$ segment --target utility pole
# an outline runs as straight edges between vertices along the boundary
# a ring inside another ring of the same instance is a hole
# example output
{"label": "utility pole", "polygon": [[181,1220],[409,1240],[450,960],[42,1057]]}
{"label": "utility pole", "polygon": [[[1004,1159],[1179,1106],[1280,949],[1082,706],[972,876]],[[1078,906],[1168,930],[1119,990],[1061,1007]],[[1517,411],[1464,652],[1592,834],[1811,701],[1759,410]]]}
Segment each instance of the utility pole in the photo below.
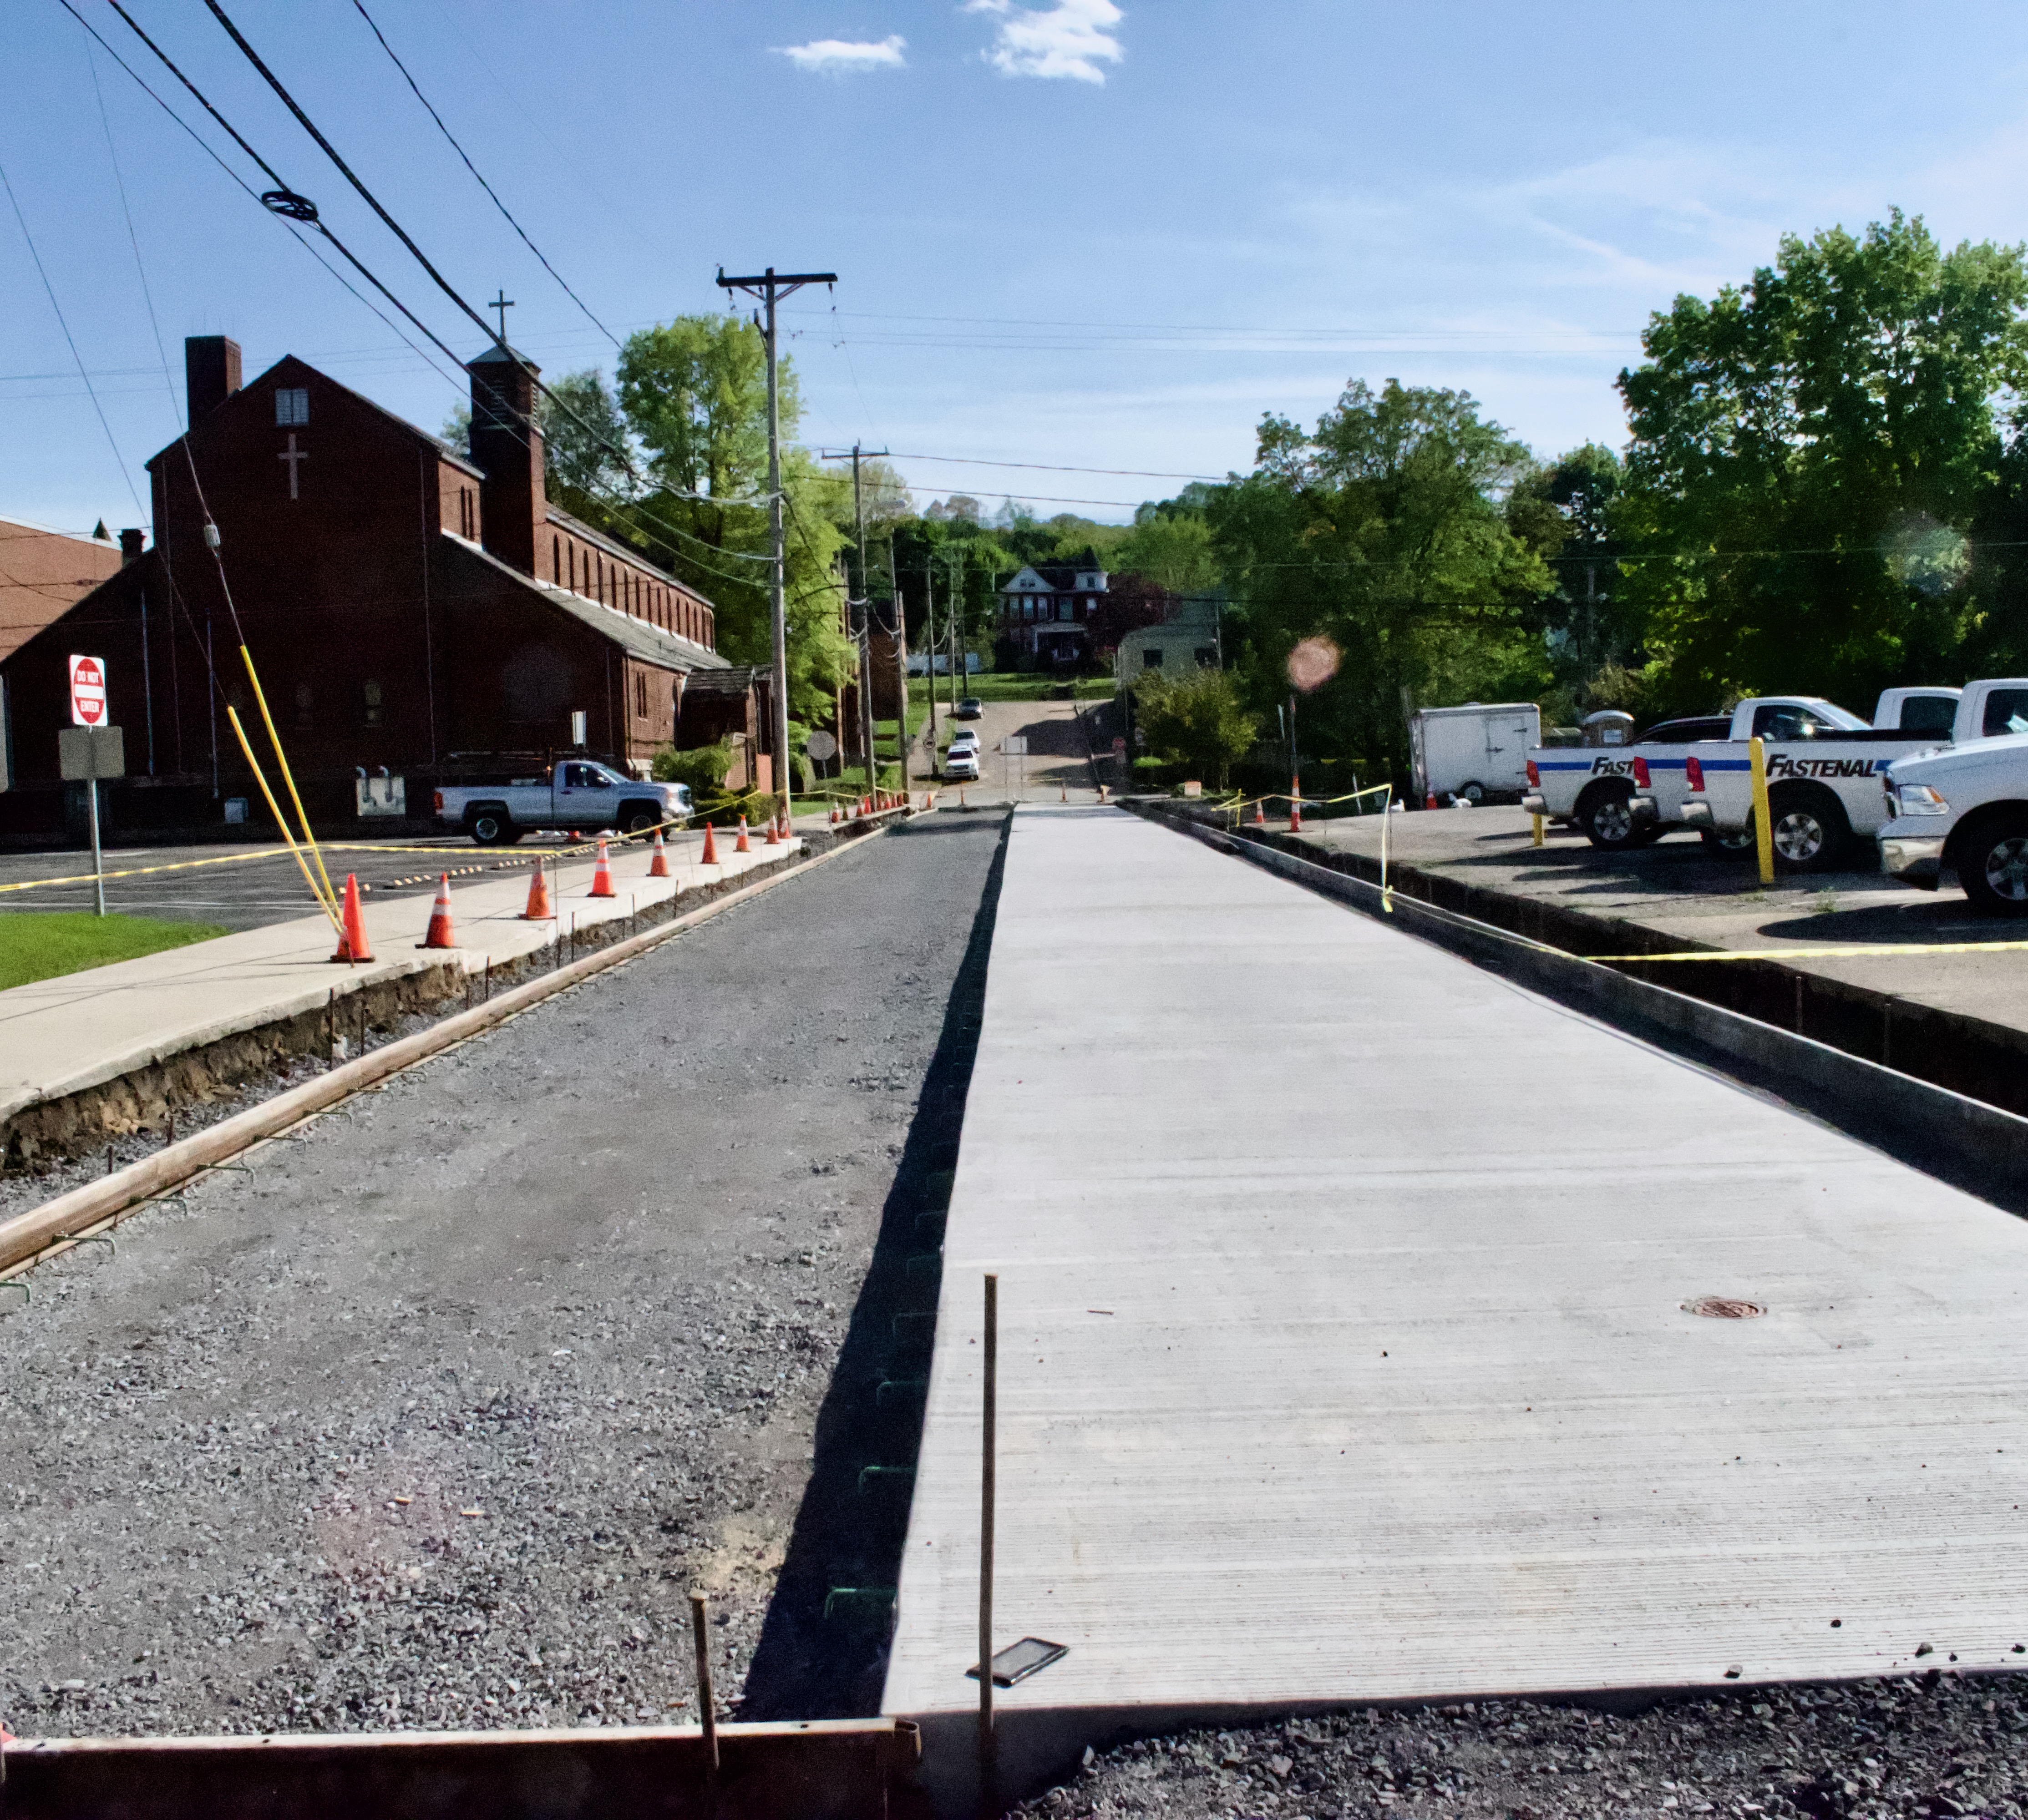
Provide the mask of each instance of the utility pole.
{"label": "utility pole", "polygon": [[[858,598],[854,601],[848,591],[848,614],[856,607],[862,735],[867,762],[869,789],[877,785],[875,747],[871,639],[874,624],[867,567],[861,468],[862,460],[886,456],[889,450],[866,451],[856,442],[849,453],[853,469],[855,517],[855,545],[859,570]],[[905,690],[897,735],[897,749],[901,757],[904,789],[906,786],[906,703]],[[819,452],[827,460],[843,458],[831,451]]]}
{"label": "utility pole", "polygon": [[819,283],[835,286],[835,273],[779,274],[771,267],[762,274],[728,278],[720,267],[716,283],[729,292],[741,290],[761,301],[764,307],[764,335],[766,362],[768,444],[768,498],[772,549],[772,738],[783,812],[786,815],[790,801],[786,610],[786,552],[779,449],[777,303],[805,285]]}
{"label": "utility pole", "polygon": [[926,563],[925,576],[926,594],[925,640],[926,673],[929,706],[929,745],[933,768],[938,749],[937,696],[934,672],[937,642],[934,634],[934,557]]}
{"label": "utility pole", "polygon": [[960,667],[967,657],[962,621],[964,551],[961,546],[952,553],[954,556],[953,583],[949,605],[953,650],[951,697],[951,711],[954,719],[960,699],[957,678]]}

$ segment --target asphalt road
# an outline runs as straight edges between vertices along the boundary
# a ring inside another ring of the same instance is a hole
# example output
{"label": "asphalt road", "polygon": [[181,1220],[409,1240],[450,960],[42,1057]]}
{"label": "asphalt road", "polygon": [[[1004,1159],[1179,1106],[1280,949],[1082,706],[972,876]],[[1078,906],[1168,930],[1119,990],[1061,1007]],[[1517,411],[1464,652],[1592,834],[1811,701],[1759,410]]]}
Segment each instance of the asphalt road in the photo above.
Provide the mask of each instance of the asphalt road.
{"label": "asphalt road", "polygon": [[33,1273],[34,1299],[1,1296],[0,1722],[20,1735],[631,1722],[694,1718],[686,1593],[700,1585],[714,1597],[720,1697],[741,1716],[873,1711],[891,1588],[907,1507],[907,1467],[915,1446],[929,1322],[901,1315],[935,1307],[936,1245],[976,1036],[1004,818],[941,814],[866,842],[367,1095],[228,1174]]}
{"label": "asphalt road", "polygon": [[[272,842],[236,844],[124,847],[105,851],[107,908],[112,912],[214,923],[236,931],[318,914],[317,907],[293,858]],[[69,850],[0,855],[0,915],[37,912],[91,910],[95,903],[90,852]],[[356,871],[362,883],[387,889],[385,881],[427,870],[497,862],[502,856],[450,835],[350,844],[369,849],[327,849],[326,864],[341,887],[345,871]],[[435,883],[430,882],[398,888],[424,893]]]}

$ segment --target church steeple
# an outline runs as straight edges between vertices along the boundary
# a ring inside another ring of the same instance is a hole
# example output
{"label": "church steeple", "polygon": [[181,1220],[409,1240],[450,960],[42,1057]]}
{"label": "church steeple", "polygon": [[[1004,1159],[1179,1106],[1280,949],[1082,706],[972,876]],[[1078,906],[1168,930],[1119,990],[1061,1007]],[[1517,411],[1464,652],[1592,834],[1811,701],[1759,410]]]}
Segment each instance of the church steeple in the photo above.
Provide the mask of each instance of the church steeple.
{"label": "church steeple", "polygon": [[527,574],[536,573],[538,538],[547,512],[543,438],[535,421],[535,379],[540,368],[501,342],[469,362],[472,404],[471,456],[484,475],[481,487],[481,541],[487,551]]}

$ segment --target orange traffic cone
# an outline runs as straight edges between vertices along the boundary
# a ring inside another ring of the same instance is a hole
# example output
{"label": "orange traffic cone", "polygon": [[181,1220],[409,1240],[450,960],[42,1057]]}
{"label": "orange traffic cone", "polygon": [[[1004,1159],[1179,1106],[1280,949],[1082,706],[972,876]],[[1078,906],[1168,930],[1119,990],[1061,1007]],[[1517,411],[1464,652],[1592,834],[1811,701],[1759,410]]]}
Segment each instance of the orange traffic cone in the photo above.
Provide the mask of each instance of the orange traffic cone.
{"label": "orange traffic cone", "polygon": [[435,898],[424,941],[418,945],[424,949],[454,949],[458,945],[454,935],[447,873],[440,875],[439,889]]}
{"label": "orange traffic cone", "polygon": [[1064,803],[1068,802],[1067,782],[1060,782],[1060,801]]}
{"label": "orange traffic cone", "polygon": [[616,897],[605,841],[602,838],[597,842],[597,856],[594,879],[587,895],[594,898],[609,898]]}
{"label": "orange traffic cone", "polygon": [[705,838],[700,862],[701,865],[718,866],[720,863],[716,854],[713,825],[707,822],[705,829]]}
{"label": "orange traffic cone", "polygon": [[1264,799],[1256,801],[1255,806],[1256,812],[1253,819],[1255,826],[1264,826],[1266,819],[1264,813]]}
{"label": "orange traffic cone", "polygon": [[1290,832],[1298,833],[1301,828],[1301,806],[1300,799],[1292,797],[1290,819]]}
{"label": "orange traffic cone", "polygon": [[658,829],[654,837],[651,864],[647,875],[651,878],[664,879],[670,877],[664,838]]}
{"label": "orange traffic cone", "polygon": [[835,826],[838,819],[838,811],[835,805],[831,808],[829,819],[831,825]]}
{"label": "orange traffic cone", "polygon": [[1427,795],[1424,807],[1426,810],[1435,810],[1438,806],[1434,791],[1430,791]]}
{"label": "orange traffic cone", "polygon": [[768,823],[764,841],[765,845],[777,845],[781,844],[779,816],[771,816]]}
{"label": "orange traffic cone", "polygon": [[735,852],[741,853],[749,853],[751,849],[749,842],[746,819],[743,814],[739,817],[738,836],[735,845]]}
{"label": "orange traffic cone", "polygon": [[334,962],[352,964],[372,961],[374,958],[364,928],[362,906],[356,875],[348,874],[344,897],[341,935],[336,953],[331,957]]}
{"label": "orange traffic cone", "polygon": [[779,815],[778,820],[781,838],[785,843],[791,837],[793,831],[791,819],[787,810],[785,807]]}
{"label": "orange traffic cone", "polygon": [[546,869],[542,860],[537,859],[534,864],[527,902],[520,919],[530,920],[546,920],[553,919],[547,886]]}

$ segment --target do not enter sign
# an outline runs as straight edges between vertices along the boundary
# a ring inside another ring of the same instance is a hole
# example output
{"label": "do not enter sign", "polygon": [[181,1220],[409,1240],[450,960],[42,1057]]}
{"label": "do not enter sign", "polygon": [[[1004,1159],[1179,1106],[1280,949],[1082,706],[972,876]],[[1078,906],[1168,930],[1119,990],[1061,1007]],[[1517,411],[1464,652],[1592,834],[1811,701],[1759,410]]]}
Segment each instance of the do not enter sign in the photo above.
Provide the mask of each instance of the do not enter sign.
{"label": "do not enter sign", "polygon": [[105,672],[103,660],[93,657],[73,654],[68,658],[72,724],[80,727],[97,727],[106,724],[107,713]]}

